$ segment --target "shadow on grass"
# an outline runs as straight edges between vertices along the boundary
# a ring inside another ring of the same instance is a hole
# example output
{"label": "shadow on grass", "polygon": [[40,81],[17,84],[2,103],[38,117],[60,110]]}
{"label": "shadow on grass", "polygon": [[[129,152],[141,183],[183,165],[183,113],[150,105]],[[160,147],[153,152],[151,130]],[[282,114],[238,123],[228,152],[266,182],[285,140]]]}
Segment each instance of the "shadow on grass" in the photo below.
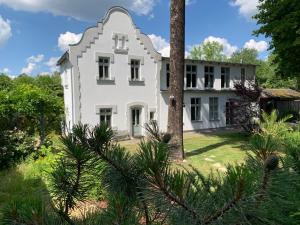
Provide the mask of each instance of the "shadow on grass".
{"label": "shadow on grass", "polygon": [[[186,157],[189,157],[199,155],[210,151],[223,146],[227,145],[231,145],[232,148],[237,148],[241,150],[242,151],[247,151],[246,142],[248,140],[249,136],[243,133],[237,133],[233,132],[235,133],[224,133],[214,134],[210,136],[212,137],[216,137],[220,139],[220,141],[216,143],[199,148],[193,150],[185,153]],[[207,137],[210,138],[209,135],[208,133]],[[245,144],[244,145],[241,143],[245,142]]]}
{"label": "shadow on grass", "polygon": [[57,219],[52,209],[50,196],[46,186],[42,179],[38,177],[31,178],[25,178],[21,171],[17,167],[0,172],[0,181],[1,179],[0,188],[0,224],[49,224],[48,222],[52,221]]}

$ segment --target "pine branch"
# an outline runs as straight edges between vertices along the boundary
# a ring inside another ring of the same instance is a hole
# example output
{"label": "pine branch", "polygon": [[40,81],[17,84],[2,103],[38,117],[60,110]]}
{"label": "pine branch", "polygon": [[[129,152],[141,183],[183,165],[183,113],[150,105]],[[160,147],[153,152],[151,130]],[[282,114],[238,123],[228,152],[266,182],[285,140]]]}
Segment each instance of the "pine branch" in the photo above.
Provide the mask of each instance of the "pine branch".
{"label": "pine branch", "polygon": [[242,198],[242,197],[244,190],[244,181],[245,180],[241,179],[238,184],[237,189],[235,193],[234,198],[230,201],[221,209],[212,215],[204,219],[204,224],[211,224],[217,220],[221,218],[234,207],[235,207]]}

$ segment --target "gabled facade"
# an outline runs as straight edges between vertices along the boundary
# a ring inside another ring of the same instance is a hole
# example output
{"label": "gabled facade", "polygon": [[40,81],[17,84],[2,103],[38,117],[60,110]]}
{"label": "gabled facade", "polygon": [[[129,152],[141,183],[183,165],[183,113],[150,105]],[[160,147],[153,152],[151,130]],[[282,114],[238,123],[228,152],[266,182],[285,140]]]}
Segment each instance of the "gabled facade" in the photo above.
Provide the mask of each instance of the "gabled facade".
{"label": "gabled facade", "polygon": [[[168,58],[164,58],[155,50],[149,37],[136,28],[128,11],[121,7],[112,7],[102,21],[95,26],[86,30],[81,40],[78,44],[70,46],[68,51],[63,55],[59,62],[64,90],[66,125],[69,129],[78,122],[94,125],[104,122],[108,123],[119,135],[140,136],[145,135],[144,124],[152,120],[157,120],[162,130],[167,130],[168,100],[169,99],[168,86],[169,73]],[[191,130],[222,127],[226,126],[226,104],[233,95],[232,89],[235,81],[255,78],[255,65],[235,64],[194,60],[186,60],[184,108],[184,130]]]}

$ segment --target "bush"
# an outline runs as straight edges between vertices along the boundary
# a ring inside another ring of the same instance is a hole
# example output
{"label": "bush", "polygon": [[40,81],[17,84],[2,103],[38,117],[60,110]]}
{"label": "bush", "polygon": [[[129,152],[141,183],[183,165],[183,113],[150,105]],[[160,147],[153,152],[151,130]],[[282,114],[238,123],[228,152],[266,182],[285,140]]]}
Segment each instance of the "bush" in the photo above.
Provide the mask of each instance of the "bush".
{"label": "bush", "polygon": [[25,133],[21,131],[15,130],[13,131],[0,131],[0,170],[7,168],[23,160],[34,151],[34,142],[33,138],[29,136]]}

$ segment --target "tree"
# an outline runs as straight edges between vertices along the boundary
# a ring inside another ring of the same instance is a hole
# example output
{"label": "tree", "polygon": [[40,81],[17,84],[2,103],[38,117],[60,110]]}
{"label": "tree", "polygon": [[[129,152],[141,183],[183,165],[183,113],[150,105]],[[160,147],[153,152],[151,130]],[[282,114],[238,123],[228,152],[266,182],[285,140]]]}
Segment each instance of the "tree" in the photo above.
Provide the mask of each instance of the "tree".
{"label": "tree", "polygon": [[223,45],[217,42],[213,41],[214,42],[204,42],[201,44],[192,48],[190,52],[190,58],[193,59],[203,60],[216,61],[222,61],[226,60],[226,55],[223,54]]}
{"label": "tree", "polygon": [[258,13],[253,17],[257,20],[257,24],[261,27],[253,33],[257,35],[262,34],[272,39],[270,45],[270,47],[275,55],[274,61],[278,66],[276,70],[280,76],[287,78],[291,78],[293,77],[297,78],[298,89],[300,86],[300,4],[299,0],[283,0],[279,1],[269,0],[259,0]]}
{"label": "tree", "polygon": [[13,85],[12,81],[10,77],[4,74],[0,74],[0,90],[9,90],[12,86]]}
{"label": "tree", "polygon": [[174,158],[179,159],[184,159],[183,140],[183,97],[184,75],[185,48],[185,0],[171,0],[170,31],[171,35],[170,42],[170,85],[169,89],[170,93],[168,113],[168,131],[172,136],[171,142],[173,145],[173,154]]}
{"label": "tree", "polygon": [[230,58],[229,61],[235,63],[256,64],[260,63],[259,62],[258,57],[258,51],[254,49],[244,48],[234,52]]}

